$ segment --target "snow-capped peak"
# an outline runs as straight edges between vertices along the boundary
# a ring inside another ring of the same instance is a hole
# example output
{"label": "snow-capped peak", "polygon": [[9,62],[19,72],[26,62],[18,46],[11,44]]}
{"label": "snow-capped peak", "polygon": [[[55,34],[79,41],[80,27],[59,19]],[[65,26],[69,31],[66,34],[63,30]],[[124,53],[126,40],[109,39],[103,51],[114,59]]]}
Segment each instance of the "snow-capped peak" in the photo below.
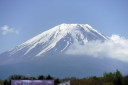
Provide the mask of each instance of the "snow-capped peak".
{"label": "snow-capped peak", "polygon": [[30,56],[40,56],[44,54],[49,53],[51,54],[56,52],[61,53],[61,52],[63,53],[72,43],[77,42],[81,42],[81,44],[85,44],[89,41],[92,40],[96,40],[98,39],[103,40],[108,39],[96,30],[91,27],[90,25],[86,24],[62,24],[57,26],[56,26],[36,36],[22,44],[11,50],[10,53],[12,55],[20,51],[21,49],[24,57],[25,55]]}

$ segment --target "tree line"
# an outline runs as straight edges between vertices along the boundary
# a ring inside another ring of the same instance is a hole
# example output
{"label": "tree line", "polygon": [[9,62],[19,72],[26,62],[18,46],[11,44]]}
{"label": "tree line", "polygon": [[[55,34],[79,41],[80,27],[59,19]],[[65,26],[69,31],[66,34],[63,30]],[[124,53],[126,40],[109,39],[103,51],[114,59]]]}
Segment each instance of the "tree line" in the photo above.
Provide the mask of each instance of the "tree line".
{"label": "tree line", "polygon": [[121,72],[117,70],[118,71],[111,73],[113,72],[107,73],[105,72],[103,75],[103,77],[97,77],[95,76],[87,78],[80,78],[82,79],[76,78],[74,77],[61,79],[52,77],[51,75],[46,76],[42,75],[40,75],[36,78],[37,77],[28,77],[21,75],[13,75],[8,78],[4,80],[0,80],[0,85],[11,85],[11,80],[54,80],[55,84],[53,85],[58,85],[60,83],[65,81],[69,81],[70,80],[71,85],[128,85],[128,75],[124,76],[122,76]]}

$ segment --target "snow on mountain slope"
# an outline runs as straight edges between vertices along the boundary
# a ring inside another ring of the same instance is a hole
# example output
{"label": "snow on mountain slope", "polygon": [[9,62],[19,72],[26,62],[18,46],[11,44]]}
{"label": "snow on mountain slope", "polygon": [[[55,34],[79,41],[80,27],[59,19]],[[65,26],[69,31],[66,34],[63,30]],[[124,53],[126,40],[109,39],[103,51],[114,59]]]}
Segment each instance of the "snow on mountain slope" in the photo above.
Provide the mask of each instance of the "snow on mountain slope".
{"label": "snow on mountain slope", "polygon": [[3,78],[7,78],[9,75],[18,74],[24,75],[29,74],[32,76],[35,76],[43,74],[46,75],[50,74],[56,77],[73,77],[71,76],[78,77],[85,77],[97,75],[95,76],[101,76],[103,72],[107,71],[108,72],[112,72],[116,70],[118,68],[121,72],[126,73],[128,72],[128,64],[124,62],[116,60],[116,59],[106,57],[102,58],[96,58],[89,55],[68,55],[64,52],[66,52],[76,43],[78,43],[82,45],[87,45],[88,42],[98,40],[104,41],[108,38],[103,35],[99,32],[87,24],[63,24],[56,26],[38,35],[18,46],[4,53],[0,54],[0,69],[1,67],[0,73],[2,77]]}
{"label": "snow on mountain slope", "polygon": [[47,31],[44,32],[36,36],[22,44],[13,49],[10,50],[9,53],[10,56],[18,55],[19,56],[40,56],[48,53],[52,54],[56,52],[57,53],[62,53],[67,50],[69,46],[75,42],[78,42],[82,44],[86,44],[88,41],[100,39],[98,40],[106,40],[107,38],[96,30],[92,28],[92,27],[87,24],[62,24],[57,26],[56,26]]}

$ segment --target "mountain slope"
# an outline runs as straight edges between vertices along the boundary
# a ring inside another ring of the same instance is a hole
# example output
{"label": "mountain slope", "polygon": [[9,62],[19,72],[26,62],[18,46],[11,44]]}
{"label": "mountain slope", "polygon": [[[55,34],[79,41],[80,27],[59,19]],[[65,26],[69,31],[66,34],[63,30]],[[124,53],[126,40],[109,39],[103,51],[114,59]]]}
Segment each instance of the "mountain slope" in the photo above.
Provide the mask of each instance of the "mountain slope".
{"label": "mountain slope", "polygon": [[9,52],[8,50],[8,56],[26,56],[30,57],[28,56],[36,57],[48,54],[49,56],[49,53],[53,55],[55,53],[64,53],[64,51],[66,51],[70,45],[74,43],[74,42],[78,42],[84,45],[85,44],[89,41],[94,40],[101,40],[103,41],[107,39],[107,38],[87,24],[62,24],[60,25],[59,25],[55,27],[36,36],[22,44],[13,49],[12,48]]}
{"label": "mountain slope", "polygon": [[43,74],[44,75],[48,75],[48,74],[52,75],[56,77],[73,77],[71,76],[78,77],[85,77],[97,75],[95,76],[101,76],[103,72],[111,72],[116,70],[117,69],[121,71],[124,74],[128,72],[128,63],[122,62],[114,59],[106,58],[96,58],[91,56],[85,55],[69,55],[64,53],[75,43],[78,43],[82,45],[86,45],[89,41],[93,41],[97,40],[104,41],[108,39],[108,38],[103,35],[93,28],[87,24],[63,24],[56,26],[38,35],[18,46],[8,51],[1,54],[0,55],[0,73],[3,79],[13,74],[18,74],[35,76]]}

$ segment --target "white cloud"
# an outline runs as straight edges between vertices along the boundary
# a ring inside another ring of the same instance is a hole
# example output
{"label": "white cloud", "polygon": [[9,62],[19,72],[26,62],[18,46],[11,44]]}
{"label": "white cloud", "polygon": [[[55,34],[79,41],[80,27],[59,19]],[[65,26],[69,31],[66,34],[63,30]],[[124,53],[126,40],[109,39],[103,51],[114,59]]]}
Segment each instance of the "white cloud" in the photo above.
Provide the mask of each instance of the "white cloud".
{"label": "white cloud", "polygon": [[2,35],[5,35],[9,33],[13,33],[18,34],[19,32],[19,31],[9,27],[10,26],[4,25],[6,26],[1,27],[2,33]]}
{"label": "white cloud", "polygon": [[91,41],[87,43],[85,44],[87,45],[80,45],[79,43],[75,43],[71,46],[70,46],[69,51],[68,49],[66,53],[68,54],[75,55],[87,55],[95,57],[98,57],[96,58],[101,57],[99,58],[107,57],[120,60],[123,61],[128,62],[128,39],[126,39],[117,35],[112,35],[109,40],[107,40],[103,42],[98,40],[96,41]]}

